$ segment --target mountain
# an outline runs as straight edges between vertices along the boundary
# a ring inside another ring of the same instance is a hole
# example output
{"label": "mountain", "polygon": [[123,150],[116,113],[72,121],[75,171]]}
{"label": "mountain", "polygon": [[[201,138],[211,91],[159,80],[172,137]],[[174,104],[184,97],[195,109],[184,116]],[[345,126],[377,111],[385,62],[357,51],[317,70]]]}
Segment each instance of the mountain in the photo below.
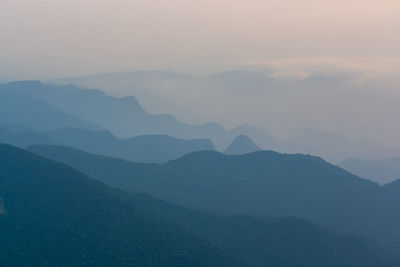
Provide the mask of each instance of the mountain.
{"label": "mountain", "polygon": [[340,163],[339,166],[359,176],[364,177],[371,180],[381,184],[386,184],[394,181],[400,178],[400,158],[396,157],[397,158],[372,159],[354,159],[356,158],[346,160]]}
{"label": "mountain", "polygon": [[263,129],[262,128],[248,125],[241,125],[239,126],[234,128],[228,132],[228,136],[229,135],[231,140],[233,140],[237,137],[241,135],[244,135],[248,137],[261,147],[261,148],[269,150],[280,150],[283,146],[284,141],[276,138],[270,135]]}
{"label": "mountain", "polygon": [[164,162],[178,158],[188,153],[205,150],[215,150],[212,140],[204,139],[185,140],[163,135],[145,135],[122,140],[117,138],[108,131],[94,131],[75,128],[66,128],[49,131],[36,131],[23,126],[0,124],[0,142],[14,145],[23,148],[37,144],[50,144],[68,146],[76,148],[88,152],[106,155],[137,162],[145,162],[149,163]]}
{"label": "mountain", "polygon": [[[152,114],[166,114],[164,113],[178,114],[178,117],[185,121],[195,121],[193,115],[200,110],[194,107],[194,103],[198,107],[198,97],[205,85],[203,78],[187,74],[168,71],[160,71],[156,70],[140,71],[130,72],[118,72],[106,74],[96,74],[94,75],[53,80],[49,82],[64,85],[75,84],[87,88],[98,88],[110,95],[121,97],[130,96],[134,96],[138,98],[143,106]],[[181,106],[185,106],[186,112],[182,113]],[[196,121],[209,121],[204,118]]]}
{"label": "mountain", "polygon": [[[392,146],[397,143],[396,134],[388,134],[385,139],[385,133],[393,133],[395,127],[398,134],[400,127],[396,127],[397,101],[390,101],[390,106],[387,99],[400,99],[396,90],[367,83],[354,87],[354,81],[348,75],[313,73],[308,73],[308,78],[286,76],[267,68],[256,68],[245,70],[231,70],[200,77],[186,74],[166,71],[142,71],[111,73],[62,79],[53,82],[64,84],[73,84],[93,88],[98,88],[112,95],[124,96],[135,95],[151,113],[172,113],[182,120],[190,122],[197,121],[201,122],[213,120],[235,125],[239,122],[259,125],[285,134],[300,133],[298,137],[291,137],[283,142],[278,139],[255,132],[261,131],[237,131],[223,146],[213,139],[219,152],[224,150],[236,136],[244,134],[250,138],[263,149],[278,151],[284,153],[301,153],[319,156],[335,164],[349,158],[374,157],[379,153],[386,157],[399,156],[399,150],[394,156],[374,139],[378,138],[383,142],[391,142]],[[364,136],[368,140],[352,140],[346,136]],[[368,117],[375,117],[375,124],[372,128],[368,122]],[[361,87],[365,89],[362,102],[360,98],[359,91]],[[321,130],[306,130],[315,126],[316,121]],[[357,102],[357,113],[351,107]],[[390,107],[382,108],[382,103],[387,103]],[[330,131],[337,131],[347,137],[342,136]],[[385,95],[380,91],[385,88]],[[349,97],[343,98],[343,94]]]}
{"label": "mountain", "polygon": [[0,264],[7,266],[37,265],[108,266],[295,266],[398,266],[399,261],[396,256],[371,241],[346,234],[336,234],[302,220],[294,218],[257,218],[246,216],[218,216],[198,211],[188,210],[142,194],[130,195],[101,184],[65,165],[41,158],[26,151],[5,145],[0,145],[0,244]]}
{"label": "mountain", "polygon": [[[54,117],[54,112],[47,110],[42,117],[48,119],[44,120],[37,119],[35,120],[29,119],[32,114],[39,114],[33,109],[26,110],[22,102],[30,103],[26,99],[12,105],[18,110],[25,113],[17,118],[11,116],[6,122],[12,122],[28,126],[35,129],[49,130],[43,127],[35,127],[34,123],[51,125],[52,129],[66,128],[105,129],[120,138],[124,139],[136,136],[147,135],[167,135],[182,139],[211,139],[217,150],[222,151],[239,135],[245,135],[253,140],[263,149],[270,149],[285,153],[303,153],[321,156],[328,161],[336,163],[348,158],[379,154],[386,155],[392,153],[381,148],[379,144],[371,141],[357,141],[349,140],[341,136],[314,130],[309,130],[299,137],[291,140],[282,140],[272,137],[262,128],[246,125],[242,125],[228,131],[216,123],[208,123],[201,125],[187,124],[168,114],[150,114],[142,107],[137,99],[133,96],[121,97],[115,97],[107,95],[99,90],[81,88],[71,85],[62,86],[51,84],[46,84],[35,81],[23,81],[0,85],[0,89],[31,98],[31,100],[43,102],[58,109],[66,115],[90,123],[91,127],[71,122],[60,125],[64,120],[60,119],[52,119],[47,117]],[[185,79],[178,75],[177,79]]]}
{"label": "mountain", "polygon": [[29,129],[26,128],[22,130],[18,130],[17,128],[10,126],[4,125],[0,125],[0,142],[24,148],[25,147],[35,144],[55,144],[53,140],[48,136],[40,132]]}
{"label": "mountain", "polygon": [[0,123],[5,124],[20,124],[36,130],[51,130],[60,128],[71,127],[90,129],[99,129],[95,125],[79,118],[68,114],[62,111],[56,107],[44,101],[12,89],[13,83],[5,85],[0,85]]}
{"label": "mountain", "polygon": [[244,135],[239,135],[239,136],[235,138],[231,144],[227,148],[224,153],[227,154],[233,155],[244,154],[262,150],[250,139],[250,138]]}
{"label": "mountain", "polygon": [[209,123],[202,125],[187,124],[180,121],[173,116],[168,114],[164,114],[154,115],[147,113],[139,103],[136,98],[132,96],[119,98],[106,95],[100,90],[83,89],[72,85],[62,86],[58,85],[46,84],[34,81],[22,81],[1,85],[0,89],[4,89],[11,90],[25,96],[26,95],[34,99],[46,102],[73,116],[81,118],[110,131],[114,134],[121,138],[128,138],[141,135],[170,135],[177,138],[188,139],[206,138],[212,140],[216,146],[226,147],[230,141],[226,139],[226,130],[221,126],[215,123]]}
{"label": "mountain", "polygon": [[0,217],[0,261],[5,266],[47,265],[54,266],[162,266],[219,266],[236,264],[222,252],[172,223],[165,222],[148,213],[144,209],[133,204],[129,195],[107,187],[64,165],[50,161],[11,146],[0,145],[0,196],[2,200],[2,213]]}
{"label": "mountain", "polygon": [[165,135],[144,135],[122,140],[116,138],[109,131],[90,131],[79,129],[71,129],[61,129],[46,133],[58,145],[68,146],[83,150],[88,152],[116,157],[137,162],[145,162],[149,163],[164,162],[181,157],[185,154],[196,151],[209,150],[215,150],[212,140],[204,139],[184,140]]}
{"label": "mountain", "polygon": [[281,218],[254,217],[242,215],[232,216],[219,216],[205,212],[189,210],[163,202],[157,199],[143,198],[143,195],[136,195],[136,202],[140,205],[146,204],[147,209],[157,216],[174,221],[189,231],[221,247],[225,248],[244,259],[251,266],[356,266],[399,265],[398,257],[394,256],[367,239],[361,239],[351,234],[337,234],[303,220],[291,217]]}
{"label": "mountain", "polygon": [[297,154],[293,155],[281,154],[270,151],[263,151],[242,155],[226,155],[213,151],[195,152],[164,164],[139,164],[102,156],[93,155],[65,147],[43,146],[35,146],[28,149],[45,157],[65,163],[109,185],[131,192],[143,192],[182,205],[217,212],[255,215],[282,216],[294,216],[326,226],[336,231],[356,233],[373,239],[395,250],[400,252],[400,212],[397,205],[393,204],[396,194],[392,193],[390,199],[382,187],[377,184],[358,177],[317,157]]}

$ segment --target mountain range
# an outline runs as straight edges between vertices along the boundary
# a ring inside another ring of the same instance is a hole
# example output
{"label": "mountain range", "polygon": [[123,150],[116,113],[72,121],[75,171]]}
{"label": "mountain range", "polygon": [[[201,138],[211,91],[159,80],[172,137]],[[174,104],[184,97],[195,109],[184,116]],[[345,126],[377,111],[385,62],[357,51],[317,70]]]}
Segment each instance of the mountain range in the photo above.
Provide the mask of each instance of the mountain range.
{"label": "mountain range", "polygon": [[[239,126],[231,130],[227,130],[219,124],[211,122],[201,125],[184,123],[172,115],[164,114],[150,114],[142,107],[136,98],[132,96],[122,97],[116,97],[108,95],[99,90],[80,88],[73,85],[67,85],[63,86],[43,83],[36,81],[21,81],[0,85],[0,90],[6,99],[7,95],[18,95],[20,104],[4,105],[0,118],[0,122],[21,124],[37,130],[44,130],[66,128],[78,128],[94,130],[107,130],[119,138],[125,139],[142,135],[167,135],[182,139],[211,139],[217,151],[224,151],[238,135],[245,135],[251,139],[262,149],[273,150],[286,153],[300,153],[317,155],[333,163],[337,163],[349,158],[357,157],[392,156],[400,155],[399,150],[387,150],[377,143],[370,141],[358,141],[350,140],[342,136],[315,130],[307,130],[300,137],[287,140],[276,138],[270,135],[262,128],[246,125]],[[28,105],[24,106],[20,103],[29,103],[34,100],[37,106],[40,102],[45,106],[41,108],[43,116]],[[14,117],[20,113],[28,116],[21,115],[19,119]],[[16,108],[18,112],[14,116]]]}
{"label": "mountain range", "polygon": [[[234,69],[218,73],[202,76],[166,71],[139,71],[108,73],[54,80],[52,82],[60,84],[74,84],[85,87],[98,88],[109,94],[120,97],[135,95],[150,113],[172,113],[182,120],[190,122],[206,122],[212,120],[225,123],[231,127],[245,123],[263,127],[278,138],[270,138],[264,134],[261,141],[249,132],[240,132],[222,147],[213,140],[219,151],[224,151],[229,143],[238,135],[245,134],[263,149],[289,153],[302,153],[316,155],[336,164],[348,158],[376,158],[379,152],[384,157],[400,156],[400,152],[393,156],[387,150],[399,146],[395,132],[399,133],[399,127],[387,123],[387,120],[396,121],[399,95],[396,90],[366,83],[360,83],[338,73],[310,73],[308,78],[278,77],[267,69]],[[370,118],[374,118],[374,127],[370,127]],[[382,109],[381,104],[386,102],[386,108]],[[384,95],[381,90],[386,90]]]}
{"label": "mountain range", "polygon": [[0,263],[5,266],[38,265],[111,266],[303,266],[399,266],[399,260],[395,255],[369,240],[351,235],[337,234],[302,220],[294,218],[258,218],[246,216],[221,216],[187,209],[141,194],[132,195],[106,186],[63,164],[42,158],[29,152],[7,145],[0,145],[0,241]]}
{"label": "mountain range", "polygon": [[[110,131],[117,136],[121,138],[128,138],[140,135],[170,135],[179,138],[187,139],[206,138],[211,139],[217,147],[225,147],[229,144],[230,140],[226,138],[226,132],[223,127],[215,123],[208,123],[204,125],[196,125],[186,124],[178,120],[172,115],[164,114],[156,115],[148,114],[139,103],[136,98],[132,96],[120,98],[113,97],[106,95],[100,90],[83,89],[72,85],[64,86],[45,84],[35,81],[26,81],[22,82],[16,82],[0,85],[0,91],[17,93],[31,98],[40,100],[56,107],[63,112],[90,122],[102,128]],[[22,106],[16,106],[20,108],[25,108]]]}
{"label": "mountain range", "polygon": [[130,266],[135,265],[146,266],[185,266],[192,265],[196,266],[236,264],[234,260],[230,261],[227,255],[176,225],[154,217],[143,208],[134,206],[129,195],[107,187],[64,165],[44,159],[23,150],[0,144],[0,195],[2,200],[3,212],[0,216],[1,233],[0,246],[0,263],[5,266],[40,266],[44,265],[57,266]]}
{"label": "mountain range", "polygon": [[89,152],[112,156],[137,162],[145,162],[149,163],[160,162],[164,162],[178,158],[190,152],[205,150],[215,150],[212,140],[204,139],[184,140],[165,135],[144,135],[122,140],[117,138],[109,132],[105,130],[88,130],[76,128],[65,128],[49,131],[36,131],[23,126],[6,124],[0,124],[0,142],[14,145],[23,148],[37,144],[49,144],[69,146]]}
{"label": "mountain range", "polygon": [[[36,81],[22,81],[0,84],[0,141],[16,146],[0,145],[0,266],[42,265],[95,266],[369,266],[399,266],[400,238],[400,181],[391,173],[391,182],[381,185],[366,179],[377,180],[386,171],[395,170],[396,159],[386,166],[383,160],[345,166],[350,172],[325,161],[336,162],[353,157],[378,159],[386,155],[396,155],[397,149],[386,150],[375,142],[350,140],[342,136],[312,129],[293,139],[277,139],[261,128],[243,125],[228,131],[216,123],[196,124],[184,123],[172,115],[163,114],[155,115],[145,110],[134,96],[119,97],[108,95],[100,90],[80,88],[74,85],[47,84]],[[227,72],[210,76],[206,80],[224,88],[229,87],[241,92],[245,84],[252,84],[253,89],[264,82],[265,77],[251,72]],[[145,82],[164,82],[171,78],[187,82],[203,82],[198,77],[159,72],[159,81],[145,71],[137,76],[149,75]],[[238,102],[238,117],[241,110]]]}
{"label": "mountain range", "polygon": [[383,187],[368,180],[360,178],[317,157],[298,154],[282,154],[270,151],[261,151],[243,155],[226,155],[213,151],[194,152],[172,161],[162,164],[140,164],[103,156],[90,154],[66,147],[48,146],[33,146],[28,149],[44,157],[62,162],[104,183],[125,191],[138,193],[142,192],[187,207],[228,214],[239,214],[271,216],[296,216],[340,232],[351,232],[368,237],[395,251],[400,251],[400,210],[398,204],[400,193],[399,188],[395,183]]}

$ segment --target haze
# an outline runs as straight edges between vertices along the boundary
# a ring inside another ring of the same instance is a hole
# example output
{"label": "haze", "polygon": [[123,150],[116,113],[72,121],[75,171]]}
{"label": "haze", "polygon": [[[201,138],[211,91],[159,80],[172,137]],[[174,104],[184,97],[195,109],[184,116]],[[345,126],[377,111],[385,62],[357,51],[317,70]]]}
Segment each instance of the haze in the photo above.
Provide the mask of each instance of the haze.
{"label": "haze", "polygon": [[400,3],[396,0],[340,0],[336,1],[306,0],[282,0],[278,1],[244,0],[193,1],[177,0],[162,1],[92,0],[77,1],[65,0],[2,0],[0,4],[0,64],[1,76],[8,79],[49,78],[125,70],[150,69],[164,69],[201,74],[239,67],[246,61],[261,61],[271,59],[309,57],[374,57],[379,56],[400,57]]}
{"label": "haze", "polygon": [[[100,88],[117,96],[135,95],[150,113],[172,113],[185,122],[200,123],[215,121],[229,128],[242,124],[251,124],[265,128],[269,132],[280,137],[296,135],[309,128],[342,134],[352,139],[375,139],[389,146],[400,146],[398,139],[400,128],[396,126],[399,112],[400,34],[400,2],[396,0],[340,0],[336,1],[304,0],[263,1],[259,0],[215,1],[158,0],[150,1],[94,0],[77,1],[65,0],[2,0],[0,6],[0,81],[27,79],[53,80],[57,78],[123,71],[148,70],[166,70],[197,75],[194,80],[184,82],[168,79],[145,84],[122,83],[114,78],[109,83],[90,81],[80,83],[76,80],[67,80],[80,85]],[[231,80],[225,85],[209,83],[207,75],[233,69],[257,71],[270,80],[261,84],[246,80]]]}
{"label": "haze", "polygon": [[0,0],[0,266],[304,266],[337,267],[358,266],[400,267],[400,0],[51,0]]}

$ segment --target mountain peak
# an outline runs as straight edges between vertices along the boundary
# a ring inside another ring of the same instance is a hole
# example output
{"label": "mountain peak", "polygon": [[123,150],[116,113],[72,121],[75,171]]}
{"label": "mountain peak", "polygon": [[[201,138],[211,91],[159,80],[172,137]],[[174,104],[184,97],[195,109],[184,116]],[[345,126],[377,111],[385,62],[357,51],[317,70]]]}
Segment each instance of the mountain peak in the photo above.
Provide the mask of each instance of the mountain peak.
{"label": "mountain peak", "polygon": [[231,144],[225,151],[226,154],[244,154],[253,152],[261,150],[261,148],[256,145],[250,138],[245,135],[240,135],[235,138]]}

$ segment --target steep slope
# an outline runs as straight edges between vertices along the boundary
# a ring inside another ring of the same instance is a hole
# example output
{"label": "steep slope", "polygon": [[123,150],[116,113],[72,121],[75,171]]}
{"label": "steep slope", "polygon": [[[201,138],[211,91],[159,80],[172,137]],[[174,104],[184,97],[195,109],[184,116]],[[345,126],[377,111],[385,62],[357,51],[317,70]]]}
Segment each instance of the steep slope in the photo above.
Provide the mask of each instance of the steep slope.
{"label": "steep slope", "polygon": [[400,178],[400,158],[387,158],[383,159],[378,159],[374,160],[370,159],[349,159],[344,161],[339,164],[339,166],[359,176],[364,177],[371,180],[381,184],[386,184],[394,181]]}
{"label": "steep slope", "polygon": [[102,156],[92,155],[64,147],[36,146],[29,149],[34,152],[46,157],[63,162],[107,184],[132,192],[145,192],[157,197],[183,205],[214,211],[229,213],[264,214],[275,216],[295,216],[327,226],[337,231],[357,233],[371,238],[400,252],[400,213],[379,185],[351,174],[316,157],[301,155],[287,155],[269,151],[264,151],[238,156],[230,156],[215,152],[200,152],[192,153],[181,158],[161,165],[132,163]]}
{"label": "steep slope", "polygon": [[257,146],[250,138],[244,135],[238,135],[233,141],[227,148],[224,153],[227,154],[232,155],[236,155],[249,153],[262,150],[262,149]]}
{"label": "steep slope", "polygon": [[94,125],[78,118],[70,115],[49,104],[45,101],[38,99],[9,88],[3,85],[0,85],[0,123],[5,124],[20,124],[36,130],[51,130],[60,128],[71,127],[89,129],[94,129],[99,128]]}
{"label": "steep slope", "polygon": [[2,201],[2,213],[0,217],[0,263],[6,266],[46,265],[53,266],[161,266],[203,266],[230,265],[234,263],[221,252],[172,223],[168,223],[156,218],[140,207],[133,205],[129,195],[107,187],[64,165],[47,160],[25,151],[10,146],[0,145],[0,197]]}

